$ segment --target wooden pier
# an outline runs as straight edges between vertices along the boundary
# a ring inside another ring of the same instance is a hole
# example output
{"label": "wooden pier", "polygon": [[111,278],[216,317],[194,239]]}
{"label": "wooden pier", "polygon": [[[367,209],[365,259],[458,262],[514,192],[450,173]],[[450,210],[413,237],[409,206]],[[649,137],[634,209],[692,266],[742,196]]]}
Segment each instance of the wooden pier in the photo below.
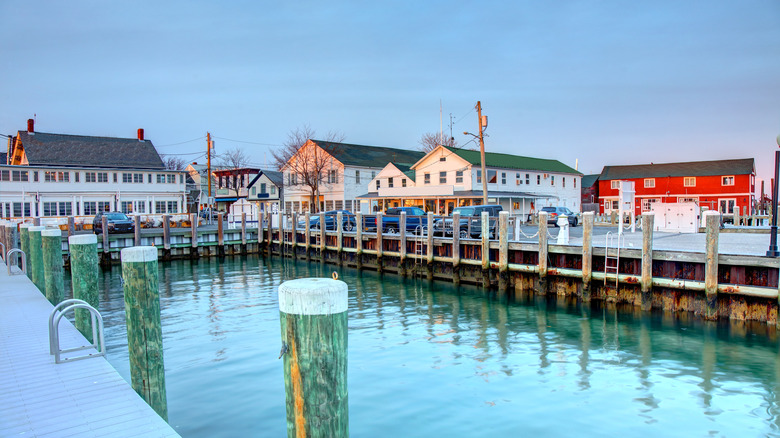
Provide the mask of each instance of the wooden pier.
{"label": "wooden pier", "polygon": [[[6,265],[0,261],[0,296],[2,303],[0,309],[0,436],[69,437],[175,437],[179,436],[130,386],[108,362],[103,356],[57,364],[49,351],[48,327],[47,322],[53,306],[25,275],[8,275]],[[90,344],[84,336],[64,317],[60,324],[60,340],[63,348]]]}

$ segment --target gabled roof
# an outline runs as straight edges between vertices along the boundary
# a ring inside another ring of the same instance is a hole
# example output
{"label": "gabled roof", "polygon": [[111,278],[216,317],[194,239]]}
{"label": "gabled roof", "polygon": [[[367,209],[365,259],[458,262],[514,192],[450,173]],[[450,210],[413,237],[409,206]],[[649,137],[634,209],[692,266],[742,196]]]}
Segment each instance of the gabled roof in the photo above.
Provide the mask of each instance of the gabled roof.
{"label": "gabled roof", "polygon": [[[581,173],[557,160],[520,156],[501,153],[487,152],[485,154],[486,167],[551,172],[568,173],[577,175],[581,175]],[[479,166],[481,162],[480,152],[478,151],[448,147],[445,146],[446,149],[473,165]]]}
{"label": "gabled roof", "polygon": [[46,165],[77,167],[118,168],[166,170],[163,162],[150,140],[139,141],[135,138],[125,138],[97,137],[36,132],[30,135],[27,131],[18,131],[18,139],[22,144],[27,160],[31,166]]}
{"label": "gabled roof", "polygon": [[312,139],[311,141],[319,146],[326,151],[343,164],[349,166],[383,168],[390,162],[400,165],[410,166],[416,162],[425,155],[424,152],[404,149],[330,142]]}
{"label": "gabled roof", "polygon": [[754,173],[754,158],[744,159],[669,163],[616,166],[605,166],[600,175],[599,180],[609,180],[639,178],[666,177],[737,175]]}
{"label": "gabled roof", "polygon": [[266,175],[266,176],[273,184],[279,188],[283,187],[283,172],[274,171],[260,170],[247,186],[249,189],[253,186],[262,175]]}
{"label": "gabled roof", "polygon": [[600,176],[600,174],[593,174],[589,175],[583,175],[581,179],[581,187],[583,188],[587,188],[593,186],[598,180]]}

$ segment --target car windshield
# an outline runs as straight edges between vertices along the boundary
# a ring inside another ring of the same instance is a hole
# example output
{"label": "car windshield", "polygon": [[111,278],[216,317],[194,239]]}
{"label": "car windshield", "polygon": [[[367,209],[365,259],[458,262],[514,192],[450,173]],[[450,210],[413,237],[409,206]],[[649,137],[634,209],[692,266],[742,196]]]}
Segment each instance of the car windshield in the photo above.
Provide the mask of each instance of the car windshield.
{"label": "car windshield", "polygon": [[125,214],[121,213],[109,213],[105,215],[109,220],[128,220],[128,218]]}
{"label": "car windshield", "polygon": [[458,213],[462,216],[473,216],[474,212],[474,208],[472,207],[458,207],[453,210],[453,214]]}
{"label": "car windshield", "polygon": [[556,210],[556,208],[554,207],[544,207],[543,206],[542,211],[549,212],[555,212]]}

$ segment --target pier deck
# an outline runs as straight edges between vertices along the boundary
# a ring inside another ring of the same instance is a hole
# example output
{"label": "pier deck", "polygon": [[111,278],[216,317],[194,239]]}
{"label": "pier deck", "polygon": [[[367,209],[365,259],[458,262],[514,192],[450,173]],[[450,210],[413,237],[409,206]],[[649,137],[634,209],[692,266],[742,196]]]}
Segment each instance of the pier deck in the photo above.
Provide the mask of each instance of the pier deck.
{"label": "pier deck", "polygon": [[[0,400],[0,436],[64,437],[68,436],[155,437],[179,437],[177,433],[160,417],[145,402],[103,357],[56,364],[53,355],[49,355],[48,334],[48,317],[53,307],[25,275],[8,275],[6,265],[0,261]],[[86,340],[67,319],[63,318],[60,324],[61,348],[88,345]]]}

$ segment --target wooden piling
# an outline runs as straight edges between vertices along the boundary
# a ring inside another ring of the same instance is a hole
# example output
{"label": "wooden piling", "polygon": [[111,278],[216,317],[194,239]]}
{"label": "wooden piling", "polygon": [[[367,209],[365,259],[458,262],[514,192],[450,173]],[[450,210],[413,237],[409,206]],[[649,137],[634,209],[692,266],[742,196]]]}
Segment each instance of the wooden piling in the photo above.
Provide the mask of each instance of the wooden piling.
{"label": "wooden piling", "polygon": [[[23,222],[20,226],[20,249],[24,252],[28,265],[27,273],[26,274],[28,278],[31,278],[31,269],[29,265],[31,257],[30,251],[30,247],[29,238],[30,240],[29,230],[32,225]],[[8,260],[7,264],[11,262]]]}
{"label": "wooden piling", "polygon": [[500,295],[501,294],[505,293],[509,286],[508,265],[508,224],[509,212],[503,211],[499,213],[498,226],[499,252],[498,286]]}
{"label": "wooden piling", "polygon": [[166,394],[158,281],[158,271],[157,248],[148,246],[121,249],[121,254],[124,289],[130,370],[132,387],[161,417],[167,421],[167,398]]}
{"label": "wooden piling", "polygon": [[718,291],[718,247],[719,237],[720,215],[717,211],[705,211],[706,235],[706,252],[705,275],[706,311],[706,319],[717,319],[718,313]]}
{"label": "wooden piling", "polygon": [[311,217],[309,212],[305,212],[305,217],[304,231],[305,239],[305,246],[306,256],[307,260],[310,260],[311,256],[310,250],[311,246],[311,234],[310,221]]}
{"label": "wooden piling", "polygon": [[433,237],[434,227],[433,229],[434,221],[434,217],[433,212],[427,212],[427,222],[426,227],[427,231],[426,236],[426,266],[427,280],[432,281],[434,276],[433,267],[434,256]]}
{"label": "wooden piling", "polygon": [[583,302],[589,302],[591,298],[592,263],[592,242],[594,222],[595,221],[594,212],[587,212],[582,214],[583,222],[582,269],[582,276],[583,280],[582,285],[582,298]]}
{"label": "wooden piling", "polygon": [[538,271],[539,283],[537,289],[537,293],[546,294],[547,290],[548,253],[548,233],[547,212],[541,210],[539,213],[538,238],[538,243],[539,247],[538,254]]}
{"label": "wooden piling", "polygon": [[42,249],[43,266],[45,281],[45,295],[51,304],[55,306],[61,302],[64,298],[63,263],[62,252],[62,233],[60,229],[46,229],[41,231]]}
{"label": "wooden piling", "polygon": [[199,258],[198,226],[199,219],[198,215],[194,213],[190,213],[191,243],[190,252],[190,256],[193,260]]}
{"label": "wooden piling", "polygon": [[327,229],[326,224],[326,220],[324,212],[319,212],[319,229],[320,235],[319,260],[324,263],[325,259],[325,250],[327,237],[326,230]]}
{"label": "wooden piling", "polygon": [[401,211],[399,219],[399,225],[398,229],[399,233],[399,274],[403,277],[407,276],[406,264],[407,254],[407,240],[406,225],[407,219],[405,211]]}
{"label": "wooden piling", "polygon": [[460,286],[460,241],[459,243],[460,235],[460,213],[454,211],[453,215],[452,230],[452,267],[453,285]]}
{"label": "wooden piling", "polygon": [[337,252],[338,262],[340,266],[343,262],[343,221],[344,219],[342,211],[338,211],[337,214],[336,221],[335,225],[337,233]]}
{"label": "wooden piling", "polygon": [[381,274],[383,269],[383,265],[382,261],[383,253],[382,228],[382,212],[377,212],[376,217],[376,224],[377,228],[376,233],[377,233],[376,240],[376,246],[377,268],[378,272]]}
{"label": "wooden piling", "polygon": [[293,211],[292,216],[292,222],[291,226],[292,234],[292,239],[293,257],[297,256],[296,249],[298,245],[298,240],[297,236],[298,232],[298,213]]}
{"label": "wooden piling", "polygon": [[[98,278],[98,262],[97,239],[94,234],[71,235],[68,237],[73,298],[85,301],[94,308],[99,310]],[[93,342],[92,333],[91,316],[89,311],[85,309],[75,309],[75,326],[89,341]]]}
{"label": "wooden piling", "polygon": [[654,215],[651,213],[646,213],[641,216],[642,226],[642,248],[641,271],[641,309],[648,312],[652,307],[652,278],[653,256],[653,247]]}
{"label": "wooden piling", "polygon": [[104,213],[101,218],[103,250],[104,256],[107,260],[110,265],[110,255],[109,257],[110,249],[110,245],[107,216]]}
{"label": "wooden piling", "polygon": [[241,227],[241,237],[242,253],[246,252],[247,239],[246,220],[246,212],[242,212]]}
{"label": "wooden piling", "polygon": [[218,228],[217,226],[218,232],[218,241],[217,252],[220,257],[225,256],[224,239],[224,229],[223,214],[221,211],[218,215]]}
{"label": "wooden piling", "polygon": [[34,226],[29,228],[29,236],[30,254],[28,258],[28,268],[31,272],[31,278],[36,287],[45,295],[45,283],[43,253],[41,232],[47,228],[40,226]]}
{"label": "wooden piling", "polygon": [[284,250],[284,218],[283,214],[284,214],[283,210],[280,208],[277,213],[278,231],[278,254],[281,256]]}
{"label": "wooden piling", "polygon": [[361,212],[356,212],[356,254],[355,258],[356,264],[357,269],[362,269],[363,240],[363,216]]}
{"label": "wooden piling", "polygon": [[266,213],[267,231],[267,235],[266,250],[268,255],[272,255],[273,238],[272,240],[273,235],[272,222],[272,217],[270,209],[269,204],[266,204]]}
{"label": "wooden piling", "polygon": [[141,220],[140,215],[136,215],[133,217],[134,221],[134,245],[136,246],[140,246],[141,244]]}
{"label": "wooden piling", "polygon": [[75,220],[73,216],[68,216],[67,221],[67,225],[68,237],[69,237],[75,234]]}
{"label": "wooden piling", "polygon": [[283,363],[285,387],[288,437],[345,437],[349,436],[348,419],[347,353],[347,324],[348,290],[344,282],[330,279],[309,278],[288,281],[279,286],[279,300]]}

